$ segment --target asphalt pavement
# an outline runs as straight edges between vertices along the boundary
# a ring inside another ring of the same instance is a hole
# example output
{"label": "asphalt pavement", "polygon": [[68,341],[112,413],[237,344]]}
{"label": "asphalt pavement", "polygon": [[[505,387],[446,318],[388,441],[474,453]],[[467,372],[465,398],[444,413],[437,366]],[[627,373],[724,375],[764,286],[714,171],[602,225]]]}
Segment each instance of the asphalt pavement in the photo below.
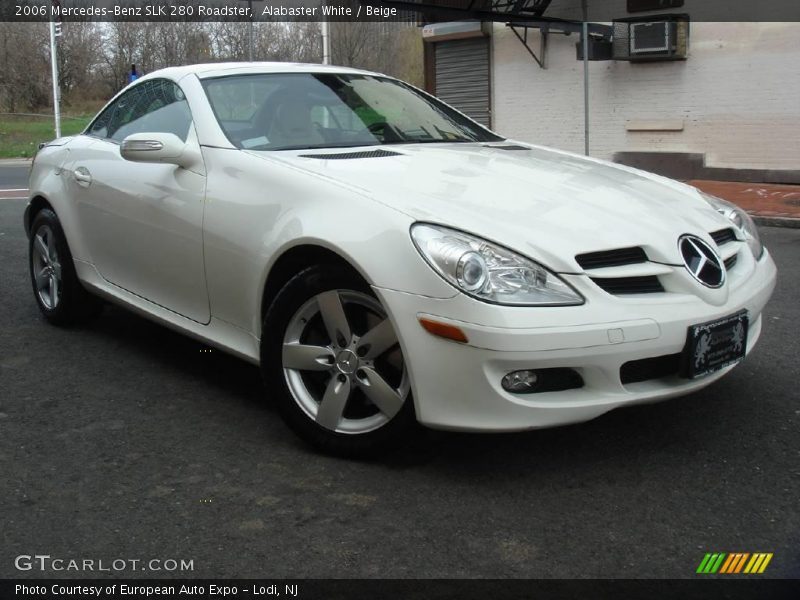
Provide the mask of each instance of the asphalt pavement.
{"label": "asphalt pavement", "polygon": [[[348,461],[315,454],[289,432],[262,391],[258,369],[113,306],[89,325],[66,330],[47,325],[37,311],[28,278],[22,200],[0,201],[0,577],[53,577],[54,572],[17,571],[16,556],[38,553],[68,559],[191,560],[195,570],[174,575],[201,577],[584,578],[692,578],[706,552],[774,552],[764,577],[800,577],[800,396],[798,389],[800,342],[800,230],[765,228],[762,233],[780,269],[778,288],[766,310],[762,340],[750,357],[731,374],[700,393],[667,402],[618,410],[586,424],[519,434],[485,435],[430,432],[389,457],[373,461]],[[117,575],[164,576],[169,573],[126,570]],[[92,573],[62,572],[57,576],[84,577]]]}
{"label": "asphalt pavement", "polygon": [[28,176],[30,165],[30,161],[20,160],[2,160],[0,163],[0,200],[10,198],[23,198],[27,196],[28,180]]}

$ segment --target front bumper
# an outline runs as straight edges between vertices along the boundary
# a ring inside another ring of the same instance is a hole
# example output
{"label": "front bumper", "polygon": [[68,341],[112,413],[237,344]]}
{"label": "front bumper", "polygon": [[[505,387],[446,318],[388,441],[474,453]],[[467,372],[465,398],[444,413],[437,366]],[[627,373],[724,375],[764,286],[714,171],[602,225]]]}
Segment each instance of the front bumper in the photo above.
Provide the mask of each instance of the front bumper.
{"label": "front bumper", "polygon": [[[417,418],[421,423],[434,428],[470,431],[513,431],[553,426],[589,420],[617,407],[660,400],[690,393],[715,382],[734,367],[692,380],[673,375],[623,385],[619,369],[628,361],[680,353],[685,346],[688,327],[747,309],[750,319],[747,352],[751,351],[761,333],[761,313],[776,283],[776,268],[767,251],[760,261],[754,262],[748,274],[729,282],[731,287],[726,302],[715,306],[695,296],[672,294],[622,299],[602,293],[588,296],[586,305],[574,307],[504,307],[485,304],[461,294],[449,299],[436,299],[383,288],[374,288],[394,322],[410,374]],[[584,380],[583,388],[521,395],[507,392],[501,387],[501,378],[512,370],[558,368],[573,368]],[[419,325],[420,316],[459,326],[470,341],[464,345],[431,335]],[[580,276],[574,276],[577,287],[581,287]]]}

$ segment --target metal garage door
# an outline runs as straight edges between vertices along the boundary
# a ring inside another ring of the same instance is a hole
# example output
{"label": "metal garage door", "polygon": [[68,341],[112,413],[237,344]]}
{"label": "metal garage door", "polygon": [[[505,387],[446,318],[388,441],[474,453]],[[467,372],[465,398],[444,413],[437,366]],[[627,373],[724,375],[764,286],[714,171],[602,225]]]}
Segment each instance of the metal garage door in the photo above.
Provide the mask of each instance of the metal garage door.
{"label": "metal garage door", "polygon": [[439,42],[435,44],[435,92],[438,97],[485,126],[490,126],[489,48],[488,37],[480,37],[470,39]]}

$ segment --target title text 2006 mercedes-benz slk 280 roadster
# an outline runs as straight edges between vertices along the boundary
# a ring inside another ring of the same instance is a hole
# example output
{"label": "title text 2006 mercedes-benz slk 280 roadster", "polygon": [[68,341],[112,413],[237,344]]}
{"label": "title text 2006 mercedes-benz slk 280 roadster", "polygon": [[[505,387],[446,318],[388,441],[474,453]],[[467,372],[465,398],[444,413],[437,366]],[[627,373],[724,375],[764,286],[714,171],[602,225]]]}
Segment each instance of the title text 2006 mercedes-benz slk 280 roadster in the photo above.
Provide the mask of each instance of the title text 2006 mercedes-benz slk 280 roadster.
{"label": "title text 2006 mercedes-benz slk 280 roadster", "polygon": [[512,431],[585,421],[615,408],[694,392],[722,377],[752,349],[762,329],[761,313],[775,285],[776,269],[749,216],[735,206],[677,182],[607,162],[504,139],[427,94],[394,79],[358,70],[310,65],[243,63],[171,68],[142,77],[112,100],[81,135],[54,141],[40,151],[33,164],[25,223],[30,242],[30,271],[35,299],[48,321],[61,325],[94,313],[101,297],[260,365],[269,396],[293,430],[320,449],[341,454],[371,453],[404,440],[417,421],[431,427],[470,431]]}

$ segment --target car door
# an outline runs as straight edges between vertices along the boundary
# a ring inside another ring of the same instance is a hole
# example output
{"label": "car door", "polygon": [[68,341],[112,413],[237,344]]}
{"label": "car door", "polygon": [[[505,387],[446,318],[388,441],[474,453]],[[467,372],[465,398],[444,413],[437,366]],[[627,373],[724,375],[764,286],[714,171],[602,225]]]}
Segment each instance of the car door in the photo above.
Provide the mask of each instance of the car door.
{"label": "car door", "polygon": [[92,140],[74,153],[67,168],[72,177],[71,183],[92,261],[104,279],[147,300],[200,323],[209,323],[210,315],[203,260],[202,229],[206,181],[204,167],[188,169],[170,164],[129,162],[120,156],[120,146],[123,139],[134,133],[173,133],[200,152],[190,110],[180,86],[170,80],[156,79],[142,82],[123,94],[92,123],[86,134]]}

